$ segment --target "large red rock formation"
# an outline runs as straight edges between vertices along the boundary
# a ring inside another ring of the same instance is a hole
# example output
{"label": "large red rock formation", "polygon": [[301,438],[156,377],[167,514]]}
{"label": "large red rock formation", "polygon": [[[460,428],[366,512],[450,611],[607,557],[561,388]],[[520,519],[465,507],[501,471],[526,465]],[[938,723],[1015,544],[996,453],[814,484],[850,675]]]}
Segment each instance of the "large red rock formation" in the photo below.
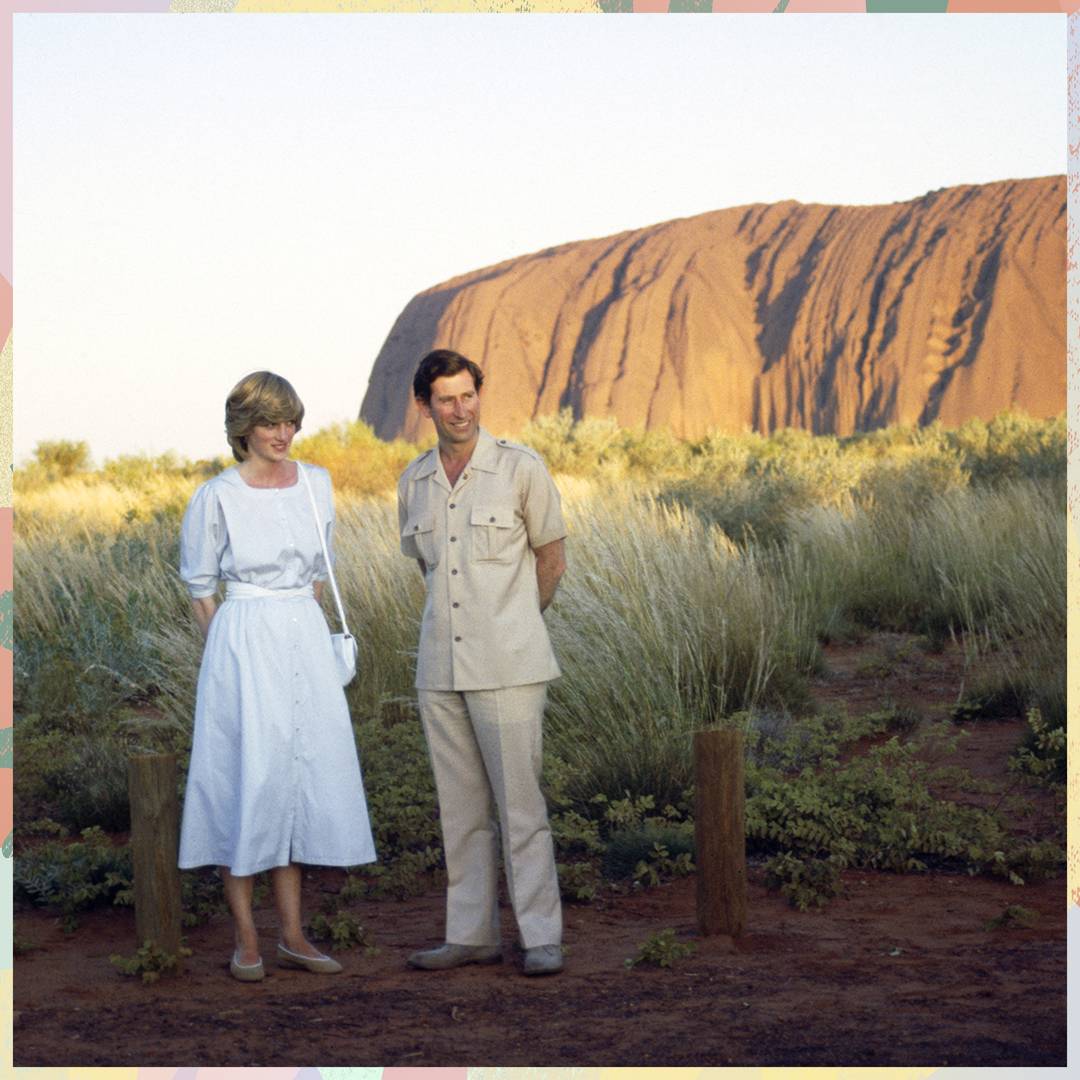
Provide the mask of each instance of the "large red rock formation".
{"label": "large red rock formation", "polygon": [[429,426],[411,406],[411,378],[417,362],[429,348],[452,347],[480,363],[486,372],[484,422],[493,431],[512,434],[530,419],[570,407],[577,417],[612,416],[623,426],[666,427],[693,438],[712,428],[733,432],[789,426],[841,434],[888,425],[941,421],[949,426],[1015,406],[1038,416],[1054,415],[1066,407],[1065,288],[1066,190],[1063,176],[941,189],[913,201],[879,206],[825,206],[788,202],[728,209],[545,250],[460,276],[417,295],[401,313],[376,360],[360,414],[383,437],[427,435]]}

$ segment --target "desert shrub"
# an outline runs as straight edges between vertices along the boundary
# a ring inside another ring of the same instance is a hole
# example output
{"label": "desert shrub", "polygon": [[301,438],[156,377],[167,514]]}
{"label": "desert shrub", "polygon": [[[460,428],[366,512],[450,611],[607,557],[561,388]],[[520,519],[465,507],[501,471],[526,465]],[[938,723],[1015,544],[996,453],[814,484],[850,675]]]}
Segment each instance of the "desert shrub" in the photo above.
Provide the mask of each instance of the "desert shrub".
{"label": "desert shrub", "polygon": [[69,842],[63,839],[48,841],[17,854],[13,866],[13,879],[17,892],[37,904],[59,908],[65,930],[73,930],[77,925],[77,913],[100,903],[131,903],[131,856],[127,847],[117,847],[96,827],[81,830],[81,839]]}
{"label": "desert shrub", "polygon": [[428,848],[439,849],[441,842],[437,813],[435,789],[421,726],[417,718],[388,723],[356,724],[356,734],[376,848],[382,861],[401,858],[407,852],[423,853]]}
{"label": "desert shrub", "polygon": [[1064,414],[1045,420],[1039,420],[1018,412],[1005,411],[988,421],[972,419],[947,435],[948,441],[962,456],[964,466],[975,484],[993,484],[1016,479],[1059,479],[1064,478],[1067,452],[1067,427]]}
{"label": "desert shrub", "polygon": [[559,414],[534,419],[527,424],[516,438],[537,451],[553,472],[566,475],[601,476],[611,479],[628,477],[645,478],[677,474],[687,468],[693,452],[691,446],[665,429],[651,430],[621,428],[613,418],[587,418],[575,421],[569,409],[563,409]]}
{"label": "desert shrub", "polygon": [[227,912],[228,908],[224,893],[223,882],[216,869],[201,868],[183,871],[180,873],[181,889],[182,923],[187,927],[202,925],[215,916]]}
{"label": "desert shrub", "polygon": [[139,976],[144,983],[151,984],[158,981],[163,974],[176,974],[180,969],[180,963],[183,958],[192,955],[192,949],[181,946],[177,954],[168,953],[148,938],[132,956],[114,954],[110,955],[110,962],[122,975],[130,977]]}
{"label": "desert shrub", "polygon": [[96,824],[109,831],[127,831],[129,824],[127,773],[129,757],[135,753],[173,751],[183,735],[172,726],[122,711],[96,720],[61,716],[53,719],[37,714],[16,716],[13,730],[16,767],[14,781],[14,804],[17,821],[48,817],[76,831]]}
{"label": "desert shrub", "polygon": [[788,850],[772,857],[765,865],[765,879],[767,887],[780,891],[789,901],[791,905],[803,911],[823,906],[842,893],[841,872],[844,860],[835,856],[824,858],[816,856],[799,857]]}
{"label": "desert shrub", "polygon": [[323,467],[330,472],[336,491],[356,495],[377,495],[394,488],[401,471],[420,452],[417,446],[400,439],[388,442],[379,439],[369,425],[361,421],[334,424],[309,435],[303,435],[296,440],[294,452],[297,458]]}
{"label": "desert shrub", "polygon": [[695,945],[678,941],[674,928],[666,928],[651,936],[640,946],[635,956],[626,960],[624,965],[629,968],[637,966],[653,966],[667,968],[692,955]]}
{"label": "desert shrub", "polygon": [[351,912],[330,900],[325,911],[317,913],[310,919],[309,928],[311,935],[315,940],[327,942],[332,951],[341,951],[363,946],[370,953],[375,951],[370,933],[356,918]]}
{"label": "desert shrub", "polygon": [[421,850],[414,847],[380,854],[382,861],[356,869],[350,874],[341,894],[344,899],[372,898],[401,900],[424,894],[438,878],[431,876],[442,868],[442,848],[429,845]]}
{"label": "desert shrub", "polygon": [[1047,721],[1038,707],[1029,709],[1026,717],[1028,729],[1023,742],[1009,763],[1015,770],[1049,784],[1064,784],[1067,773],[1067,737],[1064,727]]}
{"label": "desert shrub", "polygon": [[652,817],[644,820],[641,824],[612,831],[606,842],[603,858],[603,873],[608,879],[617,880],[631,877],[654,884],[663,879],[681,875],[691,869],[694,852],[694,827],[692,821],[674,821]]}
{"label": "desert shrub", "polygon": [[560,895],[564,900],[581,903],[589,903],[596,898],[603,884],[600,873],[593,861],[560,862],[556,866]]}
{"label": "desert shrub", "polygon": [[1062,850],[1051,842],[1030,845],[1011,838],[995,813],[937,797],[933,793],[935,783],[946,774],[954,784],[962,773],[936,769],[928,759],[932,750],[942,753],[956,742],[938,726],[902,744],[896,736],[858,756],[842,760],[843,728],[835,724],[818,728],[811,753],[800,753],[804,766],[794,775],[782,768],[790,758],[783,746],[771,747],[767,738],[748,768],[746,816],[749,851],[770,856],[770,880],[801,907],[823,902],[835,894],[839,871],[849,866],[905,872],[944,868],[1000,874],[1020,884],[1061,866]]}

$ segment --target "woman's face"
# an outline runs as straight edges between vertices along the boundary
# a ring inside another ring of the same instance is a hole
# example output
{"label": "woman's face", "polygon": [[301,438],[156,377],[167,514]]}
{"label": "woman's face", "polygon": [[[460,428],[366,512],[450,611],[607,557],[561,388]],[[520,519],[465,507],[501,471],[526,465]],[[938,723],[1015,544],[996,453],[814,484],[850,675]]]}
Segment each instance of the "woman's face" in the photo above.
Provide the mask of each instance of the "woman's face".
{"label": "woman's face", "polygon": [[296,432],[296,423],[292,421],[283,421],[275,424],[257,424],[247,436],[247,446],[249,457],[260,460],[269,464],[284,461],[288,456],[291,445]]}

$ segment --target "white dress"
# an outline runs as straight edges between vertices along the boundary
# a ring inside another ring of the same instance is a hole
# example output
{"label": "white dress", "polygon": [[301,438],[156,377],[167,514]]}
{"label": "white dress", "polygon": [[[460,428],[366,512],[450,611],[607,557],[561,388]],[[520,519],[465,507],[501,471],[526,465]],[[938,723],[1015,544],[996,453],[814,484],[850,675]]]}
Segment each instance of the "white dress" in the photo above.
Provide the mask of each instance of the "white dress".
{"label": "white dress", "polygon": [[[203,484],[193,495],[182,524],[180,574],[193,598],[214,596],[219,580],[226,581],[226,598],[211,621],[198,679],[195,724],[180,839],[179,867],[223,865],[239,876],[294,862],[347,867],[372,862],[376,858],[359,764],[345,696],[337,675],[327,622],[311,591],[311,584],[328,576],[311,505],[301,476],[293,487],[261,489],[247,485],[234,466]],[[307,470],[332,553],[333,503],[329,474],[319,467],[299,466]],[[246,583],[233,589],[244,596],[229,596],[230,583]]]}

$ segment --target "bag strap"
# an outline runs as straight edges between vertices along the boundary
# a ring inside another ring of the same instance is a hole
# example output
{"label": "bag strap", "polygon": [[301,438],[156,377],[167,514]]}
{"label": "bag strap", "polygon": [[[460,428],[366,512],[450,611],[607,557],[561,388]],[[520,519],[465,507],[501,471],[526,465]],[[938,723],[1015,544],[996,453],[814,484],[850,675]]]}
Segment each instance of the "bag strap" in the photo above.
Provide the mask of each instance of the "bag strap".
{"label": "bag strap", "polygon": [[307,471],[303,464],[297,461],[297,467],[304,481],[312,508],[333,594],[340,620],[343,632],[350,636],[340,595],[336,582],[333,567],[327,547],[322,524]]}

